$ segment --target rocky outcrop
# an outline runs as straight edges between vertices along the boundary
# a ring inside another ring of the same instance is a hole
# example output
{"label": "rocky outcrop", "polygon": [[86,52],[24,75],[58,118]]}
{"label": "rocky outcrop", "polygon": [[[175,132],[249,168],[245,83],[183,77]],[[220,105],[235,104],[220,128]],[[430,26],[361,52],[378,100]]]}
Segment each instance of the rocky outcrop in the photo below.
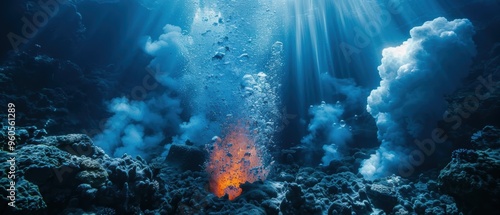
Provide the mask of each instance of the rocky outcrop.
{"label": "rocky outcrop", "polygon": [[475,133],[471,139],[471,149],[459,149],[454,151],[452,161],[439,173],[439,186],[442,191],[451,195],[458,199],[466,211],[469,211],[475,214],[490,214],[491,211],[500,210],[500,143],[500,130],[492,126],[485,126],[482,130]]}
{"label": "rocky outcrop", "polygon": [[[140,157],[133,158],[128,155],[118,158],[111,158],[98,147],[94,146],[91,139],[85,135],[77,134],[54,136],[45,136],[33,128],[21,128],[18,137],[25,141],[16,148],[18,202],[14,214],[80,214],[84,213],[107,214],[195,214],[202,212],[218,214],[268,214],[272,215],[287,214],[458,214],[465,212],[486,214],[497,209],[499,190],[499,129],[492,126],[487,126],[472,136],[470,148],[457,150],[453,153],[453,159],[439,174],[434,171],[427,172],[414,179],[404,179],[395,175],[373,181],[367,181],[347,169],[340,171],[332,171],[331,166],[321,167],[301,167],[297,165],[276,164],[267,181],[241,184],[243,193],[231,202],[227,197],[219,198],[209,192],[207,173],[203,170],[191,170],[182,168],[168,160],[177,160],[189,162],[189,158],[202,152],[198,149],[194,150],[188,146],[173,150],[169,159],[160,157],[152,160],[149,164]],[[1,202],[7,202],[8,186],[9,182],[3,171],[0,186]],[[8,159],[9,154],[0,150],[0,159]],[[8,169],[8,163],[2,161],[0,168]],[[336,162],[341,166],[348,165],[342,163],[350,160]]]}
{"label": "rocky outcrop", "polygon": [[[160,183],[154,179],[153,172],[146,162],[140,157],[135,158],[125,155],[120,158],[112,158],[108,156],[98,147],[94,146],[90,138],[82,134],[71,134],[59,136],[50,136],[38,138],[28,135],[26,138],[29,143],[21,144],[16,150],[17,202],[17,209],[10,211],[16,214],[58,214],[64,211],[68,213],[83,210],[87,213],[93,213],[106,214],[137,214],[160,207]],[[0,193],[7,194],[9,181],[3,171],[1,177]],[[10,155],[4,151],[0,151],[0,159],[7,160]],[[8,169],[8,162],[1,162],[0,168]],[[2,202],[7,202],[6,195],[2,195]]]}
{"label": "rocky outcrop", "polygon": [[170,148],[167,156],[166,161],[172,165],[175,165],[184,170],[198,171],[203,170],[204,164],[207,158],[207,152],[200,148],[195,146],[183,145],[173,144]]}

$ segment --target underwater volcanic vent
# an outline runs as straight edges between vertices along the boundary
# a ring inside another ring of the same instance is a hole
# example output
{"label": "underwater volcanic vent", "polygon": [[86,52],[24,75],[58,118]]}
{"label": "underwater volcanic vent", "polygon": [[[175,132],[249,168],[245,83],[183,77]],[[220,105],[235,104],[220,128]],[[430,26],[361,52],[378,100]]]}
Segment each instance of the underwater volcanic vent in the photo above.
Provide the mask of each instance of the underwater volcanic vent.
{"label": "underwater volcanic vent", "polygon": [[218,137],[214,137],[213,144],[209,149],[210,156],[206,166],[206,171],[210,174],[209,187],[210,191],[220,198],[227,194],[229,199],[232,200],[239,196],[242,192],[240,185],[246,182],[254,182],[258,180],[265,180],[269,172],[269,166],[264,165],[265,149],[256,144],[255,139],[250,136],[247,128],[243,126],[237,126],[228,133],[224,139]]}

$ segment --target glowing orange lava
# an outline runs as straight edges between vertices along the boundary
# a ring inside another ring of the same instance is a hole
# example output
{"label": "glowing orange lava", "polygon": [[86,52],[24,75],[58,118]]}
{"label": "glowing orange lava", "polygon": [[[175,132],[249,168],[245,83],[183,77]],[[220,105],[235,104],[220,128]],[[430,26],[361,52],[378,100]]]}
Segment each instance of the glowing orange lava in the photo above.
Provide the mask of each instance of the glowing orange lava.
{"label": "glowing orange lava", "polygon": [[265,180],[269,171],[268,169],[263,166],[262,152],[258,148],[253,140],[249,138],[248,131],[244,128],[234,128],[223,140],[217,139],[214,143],[213,148],[210,153],[210,157],[206,169],[210,176],[210,183],[209,181],[210,191],[219,197],[223,197],[227,193],[229,198],[231,201],[242,193],[242,189],[238,186],[246,182],[254,182],[258,180]]}

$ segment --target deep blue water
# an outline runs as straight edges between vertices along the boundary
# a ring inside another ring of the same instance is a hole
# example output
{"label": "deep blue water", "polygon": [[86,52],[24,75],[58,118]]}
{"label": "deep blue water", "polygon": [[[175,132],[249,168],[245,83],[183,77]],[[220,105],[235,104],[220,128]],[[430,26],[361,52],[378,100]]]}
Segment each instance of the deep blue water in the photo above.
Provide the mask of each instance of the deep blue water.
{"label": "deep blue water", "polygon": [[200,147],[211,144],[214,136],[223,137],[242,126],[262,150],[265,162],[287,163],[286,150],[299,154],[295,159],[305,166],[327,166],[332,162],[352,162],[355,173],[371,180],[394,174],[409,177],[433,168],[442,168],[450,161],[452,152],[468,143],[459,133],[470,135],[488,125],[498,125],[496,102],[477,96],[465,97],[480,86],[494,94],[494,85],[488,85],[488,75],[498,78],[497,62],[500,33],[500,2],[493,0],[338,0],[319,0],[233,1],[213,0],[191,1],[116,0],[34,1],[3,1],[1,8],[1,41],[0,58],[2,65],[2,102],[13,102],[19,105],[19,124],[46,129],[49,134],[85,133],[111,157],[120,157],[124,154],[142,157],[149,161],[159,156],[167,156],[172,145],[192,144]]}
{"label": "deep blue water", "polygon": [[[377,146],[382,140],[376,137],[377,130],[366,109],[366,99],[372,90],[380,85],[379,67],[383,48],[398,45],[409,38],[409,30],[438,17],[444,17],[449,21],[460,18],[469,19],[477,34],[471,35],[477,51],[484,53],[497,40],[498,34],[495,29],[497,1],[363,1],[318,1],[234,2],[202,1],[198,2],[173,1],[169,2],[139,1],[79,1],[72,3],[56,3],[46,8],[29,1],[5,2],[3,21],[2,59],[7,62],[17,53],[46,56],[63,61],[71,61],[87,72],[99,70],[95,77],[104,91],[101,95],[88,96],[93,103],[91,111],[78,110],[73,119],[86,122],[69,130],[87,129],[103,134],[97,138],[111,138],[113,143],[108,152],[121,148],[117,155],[123,152],[146,155],[150,148],[162,147],[179,137],[181,142],[191,138],[205,144],[212,136],[220,134],[230,121],[248,120],[280,147],[287,148],[301,145],[306,135],[316,132],[307,126],[316,115],[310,105],[341,103],[343,113],[330,120],[346,120],[355,134],[349,141],[352,146]],[[121,143],[127,135],[126,128],[137,132],[141,142],[151,140],[139,149],[132,143]],[[436,123],[439,114],[443,113],[443,108],[433,111],[431,107],[420,124]],[[249,75],[253,82],[261,71],[268,76],[259,85],[257,94],[252,83],[245,83],[244,76]],[[141,116],[135,116],[127,110],[118,110],[115,104],[137,109]],[[318,136],[316,147],[336,143]],[[459,88],[461,80],[457,80],[457,85],[440,94],[448,94]],[[198,125],[188,125],[193,116],[200,118]],[[209,129],[202,136],[189,129]],[[471,60],[475,53],[468,56],[457,57],[459,61]],[[107,115],[116,118],[116,122],[109,121],[103,127]],[[92,84],[86,89],[78,89],[84,94],[93,88]],[[24,34],[34,30],[32,39]],[[15,41],[14,34],[26,39]],[[64,80],[66,74],[57,74],[58,78]],[[36,17],[37,11],[48,17]],[[428,108],[432,104],[422,104],[420,108]],[[86,114],[90,119],[78,119]],[[251,92],[245,92],[245,87],[250,87]],[[408,133],[403,127],[399,132]],[[228,122],[227,115],[234,117]],[[111,128],[114,123],[120,128]],[[356,122],[359,117],[364,123]],[[149,120],[144,117],[159,118]]]}

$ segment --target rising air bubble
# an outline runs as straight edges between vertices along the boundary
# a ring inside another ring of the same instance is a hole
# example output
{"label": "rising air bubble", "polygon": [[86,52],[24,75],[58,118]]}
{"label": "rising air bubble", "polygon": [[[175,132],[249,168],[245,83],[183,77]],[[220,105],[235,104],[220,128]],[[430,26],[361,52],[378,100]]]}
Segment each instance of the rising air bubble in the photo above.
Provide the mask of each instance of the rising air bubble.
{"label": "rising air bubble", "polygon": [[340,127],[344,128],[346,126],[346,122],[344,120],[340,120],[340,122],[339,123]]}
{"label": "rising air bubble", "polygon": [[279,55],[283,50],[283,43],[279,41],[276,41],[272,46],[272,54],[275,55]]}
{"label": "rising air bubble", "polygon": [[264,72],[260,72],[256,75],[261,79],[263,79],[267,77],[267,76]]}

